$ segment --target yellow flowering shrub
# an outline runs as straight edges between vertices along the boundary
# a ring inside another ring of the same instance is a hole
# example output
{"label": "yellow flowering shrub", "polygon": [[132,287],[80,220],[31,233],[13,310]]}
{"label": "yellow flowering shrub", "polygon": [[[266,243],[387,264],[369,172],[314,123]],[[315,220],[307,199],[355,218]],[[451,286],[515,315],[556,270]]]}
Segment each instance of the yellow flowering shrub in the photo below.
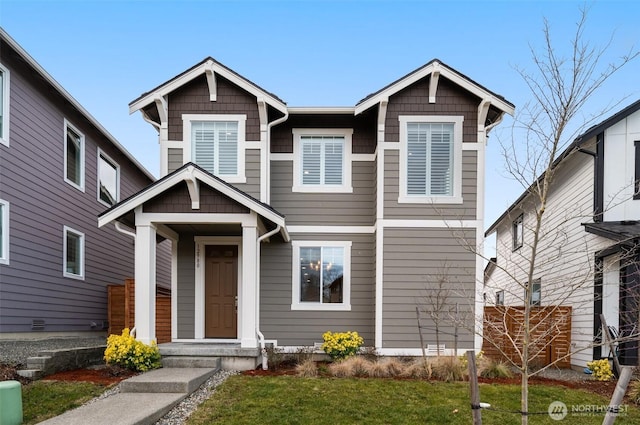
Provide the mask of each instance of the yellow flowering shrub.
{"label": "yellow flowering shrub", "polygon": [[155,342],[150,345],[145,344],[131,336],[128,328],[124,328],[122,335],[111,334],[107,340],[107,347],[105,351],[104,358],[107,363],[118,365],[125,368],[137,371],[146,371],[160,367],[160,355],[159,350]]}
{"label": "yellow flowering shrub", "polygon": [[611,379],[613,375],[609,361],[606,359],[602,359],[598,360],[587,362],[587,367],[592,371],[595,378],[600,381],[607,381]]}
{"label": "yellow flowering shrub", "polygon": [[341,360],[356,354],[364,342],[363,338],[359,336],[357,332],[352,331],[337,333],[333,333],[330,331],[326,331],[323,335],[324,342],[321,348],[334,360]]}

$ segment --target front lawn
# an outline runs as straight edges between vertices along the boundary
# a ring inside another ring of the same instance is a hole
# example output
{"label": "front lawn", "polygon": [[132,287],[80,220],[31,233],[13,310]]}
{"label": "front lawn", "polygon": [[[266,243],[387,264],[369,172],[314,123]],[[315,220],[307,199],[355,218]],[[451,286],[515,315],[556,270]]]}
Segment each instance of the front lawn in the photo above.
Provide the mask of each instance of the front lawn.
{"label": "front lawn", "polygon": [[[301,424],[467,424],[471,423],[468,383],[449,383],[415,380],[330,378],[300,378],[292,376],[253,376],[239,375],[231,377],[220,386],[212,397],[200,406],[187,423],[191,425],[200,424]],[[585,425],[602,423],[602,414],[578,417],[571,413],[572,406],[607,405],[609,400],[588,392],[556,386],[533,385],[530,390],[531,412],[546,412],[550,403],[557,400],[564,402],[568,406],[569,415],[563,422]],[[489,403],[496,409],[518,411],[520,402],[520,386],[513,385],[481,384],[481,401]],[[520,424],[520,415],[511,413],[483,410],[482,415],[485,424]],[[640,409],[630,407],[626,415],[617,419],[616,424],[640,424]],[[531,424],[559,424],[546,414],[531,416]]]}
{"label": "front lawn", "polygon": [[85,382],[66,382],[44,381],[35,381],[23,387],[22,395],[23,407],[23,415],[24,425],[35,424],[63,413],[66,411],[80,406],[89,400],[101,394],[106,390],[106,386]]}

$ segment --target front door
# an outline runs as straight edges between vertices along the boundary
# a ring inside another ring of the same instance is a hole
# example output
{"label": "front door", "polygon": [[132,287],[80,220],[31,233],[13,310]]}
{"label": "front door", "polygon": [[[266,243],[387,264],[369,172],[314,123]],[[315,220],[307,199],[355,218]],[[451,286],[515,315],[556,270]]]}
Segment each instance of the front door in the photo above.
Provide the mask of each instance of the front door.
{"label": "front door", "polygon": [[231,245],[206,245],[205,254],[205,338],[237,338],[237,305],[238,247]]}

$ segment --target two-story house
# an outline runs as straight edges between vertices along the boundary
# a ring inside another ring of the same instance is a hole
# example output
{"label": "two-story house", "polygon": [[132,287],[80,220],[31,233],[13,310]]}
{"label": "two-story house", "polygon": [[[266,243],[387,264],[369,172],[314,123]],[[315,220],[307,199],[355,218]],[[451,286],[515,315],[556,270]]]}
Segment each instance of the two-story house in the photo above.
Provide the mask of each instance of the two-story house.
{"label": "two-story house", "polygon": [[[632,104],[589,129],[575,140],[555,161],[551,188],[540,233],[537,264],[533,278],[531,302],[537,305],[572,305],[572,366],[583,368],[588,361],[609,355],[609,347],[601,347],[601,321],[599,315],[603,313],[608,326],[624,337],[637,335],[640,288],[639,254],[640,222],[640,100]],[[487,298],[503,305],[523,305],[522,283],[526,282],[532,242],[535,210],[538,206],[530,192],[526,191],[486,230],[486,236],[496,232],[497,259],[486,279]],[[618,349],[622,364],[637,365],[638,349],[636,341],[623,341]]]}
{"label": "two-story house", "polygon": [[[467,313],[468,327],[460,332],[459,350],[481,347],[474,333],[474,317],[483,304],[475,282],[482,282],[483,262],[467,249],[483,241],[485,143],[488,132],[515,108],[509,102],[436,59],[349,107],[288,107],[284,101],[211,58],[206,59],[134,100],[129,106],[159,131],[162,178],[104,213],[99,218],[100,227],[115,221],[136,229],[136,326],[138,339],[148,342],[154,339],[154,246],[158,236],[173,241],[172,281],[173,307],[172,339],[175,343],[224,342],[255,349],[267,343],[292,349],[321,342],[323,332],[356,330],[383,355],[418,355],[421,351],[416,320],[416,307],[431,289],[430,276],[447,266],[450,282],[457,290],[451,301]],[[433,332],[425,337],[434,344]]]}
{"label": "two-story house", "polygon": [[[105,335],[107,328],[107,284],[121,284],[134,273],[134,244],[131,236],[121,233],[114,228],[97,228],[97,216],[101,212],[152,183],[155,179],[94,118],[21,47],[4,30],[0,29],[0,338],[41,338],[46,336]],[[161,262],[158,266],[159,285],[168,285],[168,267]]]}

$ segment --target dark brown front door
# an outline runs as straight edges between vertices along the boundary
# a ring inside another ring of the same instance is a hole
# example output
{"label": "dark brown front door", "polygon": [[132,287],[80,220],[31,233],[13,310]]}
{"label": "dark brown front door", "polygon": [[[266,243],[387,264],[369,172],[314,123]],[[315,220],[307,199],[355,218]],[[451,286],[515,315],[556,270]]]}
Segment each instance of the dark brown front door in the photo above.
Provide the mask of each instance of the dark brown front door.
{"label": "dark brown front door", "polygon": [[205,338],[237,338],[237,286],[238,252],[237,246],[206,246],[205,267]]}

